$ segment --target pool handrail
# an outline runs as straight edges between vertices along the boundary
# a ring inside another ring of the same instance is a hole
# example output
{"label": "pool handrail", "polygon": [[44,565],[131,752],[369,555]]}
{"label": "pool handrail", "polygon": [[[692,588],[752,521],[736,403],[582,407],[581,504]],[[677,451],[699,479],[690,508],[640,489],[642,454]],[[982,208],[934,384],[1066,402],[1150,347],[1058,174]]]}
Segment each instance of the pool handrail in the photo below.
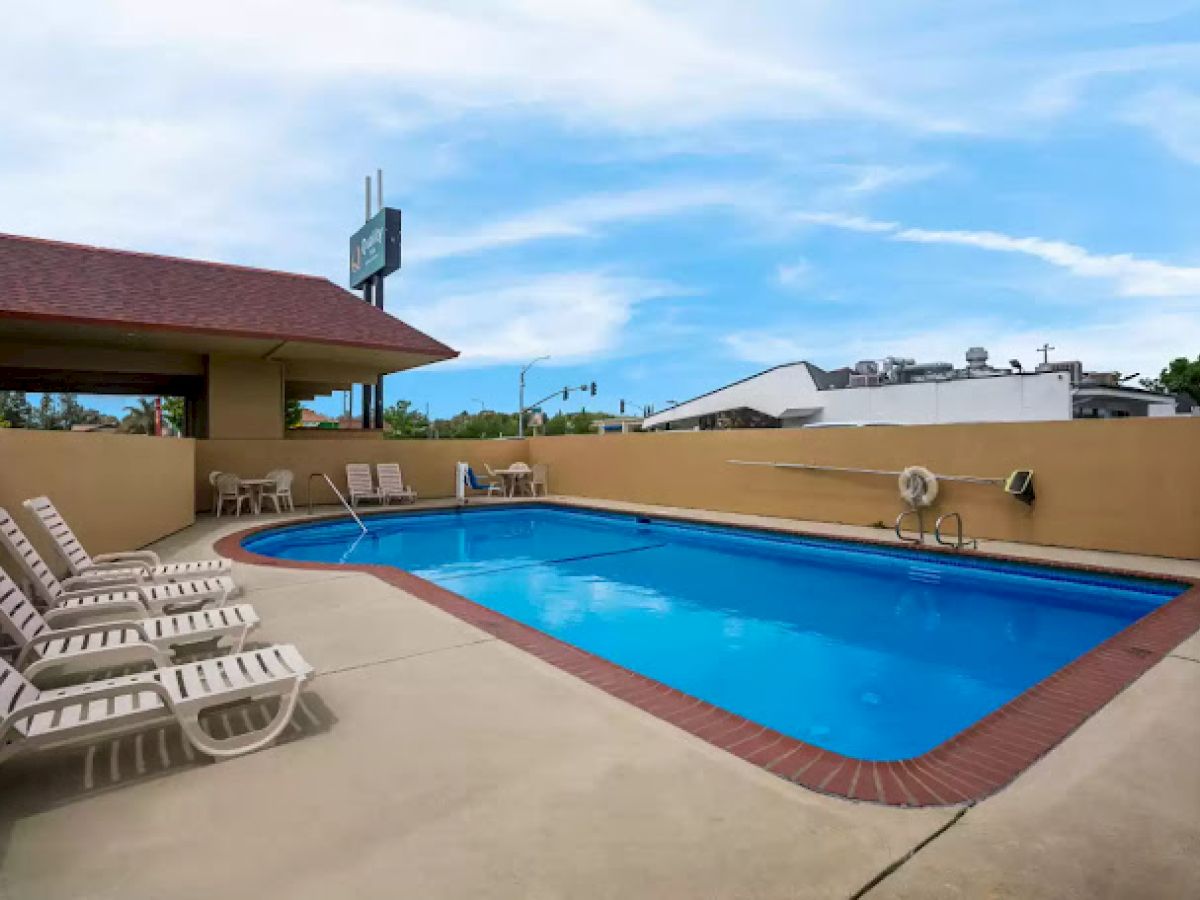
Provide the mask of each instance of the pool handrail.
{"label": "pool handrail", "polygon": [[323,478],[349,514],[359,526],[364,534],[369,533],[367,528],[356,512],[347,501],[345,497],[325,472],[315,472],[309,474],[308,487],[308,514],[312,516],[313,508],[312,479],[319,477]]}

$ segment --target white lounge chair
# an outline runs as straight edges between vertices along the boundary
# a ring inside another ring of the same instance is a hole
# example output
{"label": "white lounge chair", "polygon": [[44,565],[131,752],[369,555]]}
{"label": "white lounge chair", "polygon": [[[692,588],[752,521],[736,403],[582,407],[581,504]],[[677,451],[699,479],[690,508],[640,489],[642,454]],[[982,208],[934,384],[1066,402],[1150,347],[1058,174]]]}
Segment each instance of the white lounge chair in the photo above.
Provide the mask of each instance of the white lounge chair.
{"label": "white lounge chair", "polygon": [[[117,582],[165,582],[187,580],[208,576],[228,574],[232,567],[230,561],[220,558],[185,562],[163,563],[155,552],[147,550],[102,554],[92,557],[87,552],[49,499],[44,496],[24,501],[24,506],[31,511],[50,539],[72,576],[99,576]],[[66,583],[69,588],[74,586],[69,578]]]}
{"label": "white lounge chair", "polygon": [[[40,691],[4,660],[0,660],[0,762],[20,753],[83,742],[89,742],[176,721],[185,736],[201,753],[220,758],[254,751],[271,743],[289,723],[303,683],[313,671],[292,644],[279,646],[54,690]],[[244,734],[219,739],[204,730],[198,716],[212,707],[269,697],[280,697],[279,709],[266,726]]]}
{"label": "white lounge chair", "polygon": [[406,500],[410,502],[415,502],[417,495],[411,487],[404,484],[400,467],[398,463],[378,463],[376,467],[378,489],[382,496],[381,502],[386,506],[392,499],[396,499],[402,503]]}
{"label": "white lounge chair", "polygon": [[352,507],[356,507],[359,499],[370,499],[383,503],[383,495],[381,491],[373,486],[370,465],[365,463],[352,463],[346,465],[346,476],[349,499]]}
{"label": "white lounge chair", "polygon": [[52,626],[106,617],[143,618],[149,615],[198,609],[207,606],[221,607],[238,593],[238,588],[229,576],[157,584],[115,585],[104,579],[89,583],[86,577],[71,579],[75,589],[69,590],[58,579],[7,511],[0,507],[0,541],[17,561],[46,608],[44,616]]}
{"label": "white lounge chair", "polygon": [[245,604],[176,615],[160,616],[132,621],[96,623],[57,629],[50,626],[24,594],[6,574],[0,572],[0,630],[20,648],[16,666],[34,685],[44,678],[57,678],[101,672],[121,667],[150,664],[160,668],[173,665],[172,654],[177,648],[191,644],[226,641],[230,652],[240,652],[249,633],[260,622],[253,608]]}

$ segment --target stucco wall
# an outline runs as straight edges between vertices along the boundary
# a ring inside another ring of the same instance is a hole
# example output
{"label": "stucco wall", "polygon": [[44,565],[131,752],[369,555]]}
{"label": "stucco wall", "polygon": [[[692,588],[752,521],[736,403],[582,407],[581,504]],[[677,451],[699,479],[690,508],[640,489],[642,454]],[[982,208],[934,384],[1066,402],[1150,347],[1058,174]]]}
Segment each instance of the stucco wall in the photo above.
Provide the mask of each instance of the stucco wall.
{"label": "stucco wall", "polygon": [[184,439],[112,434],[28,431],[21,429],[0,429],[0,505],[9,511],[49,560],[53,559],[21,502],[44,493],[52,499],[90,553],[136,549],[192,524],[194,520],[193,490],[195,441]]}
{"label": "stucco wall", "polygon": [[253,358],[212,355],[208,361],[208,437],[223,439],[262,439],[281,438],[284,433],[283,369],[281,363]]}
{"label": "stucco wall", "polygon": [[[203,440],[197,442],[195,496],[196,508],[206,510],[212,506],[208,475],[213,470],[231,472],[244,477],[256,477],[276,468],[290,469],[295,475],[293,494],[297,505],[307,503],[308,474],[318,472],[328,473],[340,490],[345,490],[345,464],[352,462],[396,462],[400,464],[405,481],[414,487],[420,497],[448,497],[454,495],[454,464],[460,460],[468,461],[482,472],[484,464],[502,467],[526,457],[527,449],[525,441],[459,440],[390,440],[352,437],[340,440],[336,435],[327,439],[231,440]],[[314,483],[315,502],[320,503],[336,502],[332,493],[319,481]]]}
{"label": "stucco wall", "polygon": [[889,527],[903,507],[893,477],[730,466],[728,459],[785,461],[897,470],[916,463],[942,474],[1002,476],[1017,468],[1034,468],[1038,500],[1032,509],[991,487],[944,482],[932,518],[948,509],[962,512],[969,535],[1035,543],[1180,557],[1200,557],[1200,419],[1145,419],[812,430],[754,430],[531,438],[528,461],[549,464],[551,492],[579,496],[857,524],[884,523]]}

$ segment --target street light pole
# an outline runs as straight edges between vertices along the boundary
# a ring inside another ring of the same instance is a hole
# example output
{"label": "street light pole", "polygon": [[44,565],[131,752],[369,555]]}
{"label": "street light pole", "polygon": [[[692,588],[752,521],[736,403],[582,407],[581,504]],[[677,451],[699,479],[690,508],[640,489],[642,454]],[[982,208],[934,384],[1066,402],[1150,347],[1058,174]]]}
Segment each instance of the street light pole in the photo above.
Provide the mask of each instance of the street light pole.
{"label": "street light pole", "polygon": [[524,397],[526,383],[525,378],[526,374],[537,362],[549,359],[549,354],[535,359],[521,369],[519,380],[518,432],[518,438],[524,438],[524,414],[525,410]]}

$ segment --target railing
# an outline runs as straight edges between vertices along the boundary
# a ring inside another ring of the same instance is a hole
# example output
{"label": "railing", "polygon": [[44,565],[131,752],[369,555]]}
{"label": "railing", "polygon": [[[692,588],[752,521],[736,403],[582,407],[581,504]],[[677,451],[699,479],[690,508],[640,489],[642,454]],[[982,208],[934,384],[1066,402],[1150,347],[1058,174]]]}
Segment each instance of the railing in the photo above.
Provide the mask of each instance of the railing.
{"label": "railing", "polygon": [[[764,461],[753,461],[734,459],[728,459],[727,463],[736,465],[769,467],[781,469],[789,469],[889,476],[900,476],[901,470],[889,470],[810,464]],[[936,474],[938,481],[947,481],[987,485],[1004,485],[1005,478],[964,475],[950,475]]]}
{"label": "railing", "polygon": [[[935,539],[938,544],[960,550],[967,546],[971,549],[977,549],[977,539],[965,539],[963,535],[963,522],[960,513],[951,511],[944,514],[936,520],[934,533]],[[957,524],[957,536],[953,542],[947,541],[942,538],[941,529],[944,521],[953,518]]]}
{"label": "railing", "polygon": [[312,516],[313,508],[313,501],[312,482],[314,478],[323,478],[347,511],[358,525],[365,535],[369,531],[356,512],[347,501],[345,497],[332,481],[327,474],[319,472],[317,473],[310,473],[308,481],[308,514]]}
{"label": "railing", "polygon": [[[925,536],[922,511],[918,508],[910,508],[901,512],[895,521],[894,529],[898,539],[904,542],[918,544],[923,544],[925,540]],[[908,515],[916,515],[918,526],[918,537],[914,538],[905,536],[902,531],[902,525],[905,519]]]}

